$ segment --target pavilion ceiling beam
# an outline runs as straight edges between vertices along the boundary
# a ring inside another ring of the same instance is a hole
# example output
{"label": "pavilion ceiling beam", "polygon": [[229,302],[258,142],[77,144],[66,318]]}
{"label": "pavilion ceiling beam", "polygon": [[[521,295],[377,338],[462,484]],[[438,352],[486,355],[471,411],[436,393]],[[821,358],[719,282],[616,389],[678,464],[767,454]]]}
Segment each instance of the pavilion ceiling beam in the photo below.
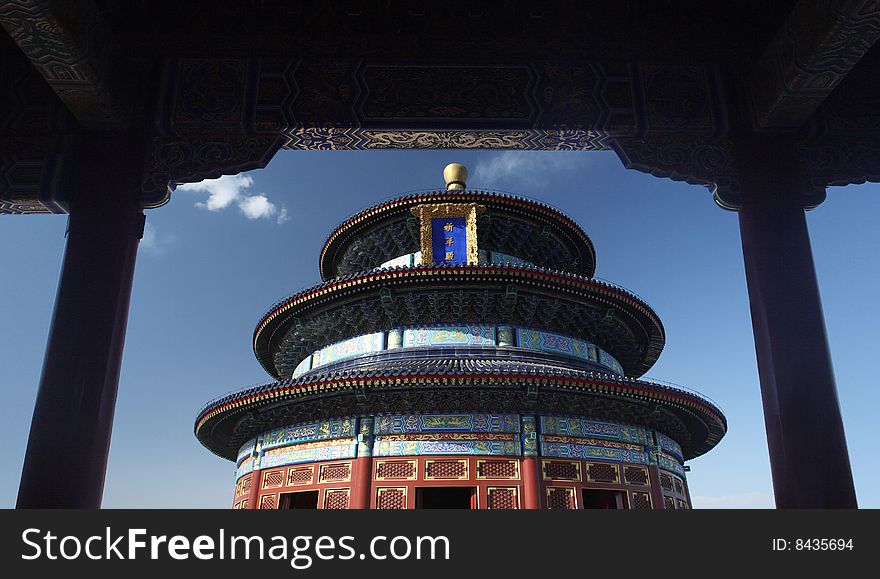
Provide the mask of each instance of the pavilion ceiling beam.
{"label": "pavilion ceiling beam", "polygon": [[0,24],[23,52],[68,109],[85,128],[104,130],[123,129],[129,124],[131,104],[121,88],[118,60],[113,59],[119,48],[113,46],[113,35],[92,0],[12,0],[0,3]]}
{"label": "pavilion ceiling beam", "polygon": [[801,0],[795,6],[751,72],[747,87],[756,126],[760,129],[796,129],[809,119],[818,107],[880,37],[880,0]]}

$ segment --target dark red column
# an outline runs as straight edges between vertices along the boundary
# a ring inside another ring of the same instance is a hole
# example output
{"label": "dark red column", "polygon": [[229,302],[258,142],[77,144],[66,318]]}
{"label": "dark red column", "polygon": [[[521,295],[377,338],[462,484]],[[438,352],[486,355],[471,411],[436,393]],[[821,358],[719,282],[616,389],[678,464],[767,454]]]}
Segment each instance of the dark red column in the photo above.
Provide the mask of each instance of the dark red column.
{"label": "dark red column", "polygon": [[665,509],[665,502],[663,496],[660,480],[660,475],[659,468],[655,465],[649,465],[648,468],[650,484],[651,487],[650,492],[652,499],[654,509]]}
{"label": "dark red column", "polygon": [[370,503],[372,483],[372,456],[362,456],[353,461],[353,471],[350,509],[370,509]]}
{"label": "dark red column", "polygon": [[744,258],[776,502],[777,508],[853,508],[857,505],[816,278],[803,206],[798,196],[767,187],[762,194],[747,196],[739,216]]}
{"label": "dark red column", "polygon": [[258,469],[253,470],[251,486],[247,495],[248,505],[248,509],[259,509],[259,494],[261,486],[262,471]]}
{"label": "dark red column", "polygon": [[523,496],[523,509],[541,509],[541,490],[540,459],[536,456],[524,456],[522,460]]}
{"label": "dark red column", "polygon": [[133,142],[107,139],[80,140],[72,150],[76,157],[71,164],[75,172],[71,177],[69,217],[66,250],[22,474],[17,504],[18,508],[99,508],[101,503],[138,242],[143,233],[144,215],[137,201],[143,167],[143,157]]}

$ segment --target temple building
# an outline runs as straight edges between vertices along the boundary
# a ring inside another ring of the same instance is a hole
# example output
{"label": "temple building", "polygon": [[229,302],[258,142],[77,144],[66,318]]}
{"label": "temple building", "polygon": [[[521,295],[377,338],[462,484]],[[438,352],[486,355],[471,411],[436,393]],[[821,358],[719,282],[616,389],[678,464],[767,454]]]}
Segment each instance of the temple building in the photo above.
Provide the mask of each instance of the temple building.
{"label": "temple building", "polygon": [[712,449],[726,433],[726,418],[714,403],[690,391],[642,378],[659,357],[666,340],[658,315],[640,298],[621,287],[594,278],[596,256],[592,241],[577,223],[545,203],[510,195],[466,188],[467,170],[455,163],[445,169],[446,189],[406,195],[371,207],[344,221],[329,236],[320,254],[321,283],[280,300],[258,321],[253,338],[254,355],[273,380],[209,402],[196,417],[195,435],[214,454],[235,463],[233,509],[432,509],[690,509],[686,462]]}

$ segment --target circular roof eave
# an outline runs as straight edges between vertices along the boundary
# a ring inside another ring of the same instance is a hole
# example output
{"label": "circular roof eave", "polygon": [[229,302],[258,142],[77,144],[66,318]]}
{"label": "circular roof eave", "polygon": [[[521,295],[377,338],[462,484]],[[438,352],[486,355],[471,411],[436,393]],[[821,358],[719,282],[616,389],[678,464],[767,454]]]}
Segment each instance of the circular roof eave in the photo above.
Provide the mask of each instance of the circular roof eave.
{"label": "circular roof eave", "polygon": [[631,292],[611,283],[567,273],[529,266],[469,266],[420,266],[383,269],[333,279],[300,291],[276,303],[261,319],[254,331],[253,344],[255,355],[262,366],[274,378],[280,378],[280,373],[275,367],[273,345],[286,334],[286,329],[297,320],[298,313],[325,303],[331,303],[334,297],[344,295],[350,298],[354,293],[372,291],[391,283],[404,283],[413,290],[417,284],[452,281],[487,283],[486,276],[491,275],[500,282],[555,289],[566,295],[579,292],[587,297],[612,303],[633,318],[644,333],[643,353],[637,365],[624,366],[627,375],[641,376],[657,361],[665,343],[665,332],[659,317],[647,303]]}
{"label": "circular roof eave", "polygon": [[[356,397],[356,388],[370,388],[369,398],[404,389],[409,380],[419,381],[418,392],[427,392],[433,380],[439,388],[450,389],[449,385],[440,385],[441,381],[452,381],[460,388],[473,390],[497,388],[498,380],[514,381],[519,389],[533,381],[539,384],[540,396],[553,396],[554,392],[578,393],[587,396],[608,397],[630,402],[635,405],[663,408],[688,425],[689,433],[699,435],[699,439],[682,444],[685,461],[709,452],[727,432],[727,421],[721,410],[710,401],[694,393],[653,382],[590,372],[574,372],[563,375],[540,376],[532,373],[506,374],[491,373],[479,374],[452,373],[436,375],[370,376],[365,372],[340,371],[331,376],[322,374],[291,381],[270,383],[236,392],[206,405],[198,415],[194,427],[194,433],[204,446],[222,458],[234,460],[239,447],[229,437],[234,433],[243,442],[271,428],[260,423],[259,416],[261,409],[275,408],[332,397]],[[380,401],[376,401],[377,412],[388,411]],[[363,409],[370,406],[369,402],[358,402],[356,407]],[[249,421],[250,427],[242,427],[242,417]]]}

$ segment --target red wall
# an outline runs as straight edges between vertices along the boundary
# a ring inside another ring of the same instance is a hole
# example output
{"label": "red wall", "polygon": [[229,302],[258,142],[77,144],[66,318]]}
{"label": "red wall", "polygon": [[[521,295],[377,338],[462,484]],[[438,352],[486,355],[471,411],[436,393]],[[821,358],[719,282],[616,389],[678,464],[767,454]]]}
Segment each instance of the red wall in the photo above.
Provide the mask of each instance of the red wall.
{"label": "red wall", "polygon": [[259,508],[276,509],[282,506],[284,493],[318,490],[318,509],[337,509],[356,508],[369,499],[369,508],[416,508],[417,487],[470,487],[476,489],[475,508],[583,508],[583,489],[599,489],[620,492],[626,508],[691,508],[685,480],[670,473],[642,465],[545,457],[461,456],[420,456],[415,457],[377,457],[292,465],[257,471],[243,476],[236,484],[233,508]]}

